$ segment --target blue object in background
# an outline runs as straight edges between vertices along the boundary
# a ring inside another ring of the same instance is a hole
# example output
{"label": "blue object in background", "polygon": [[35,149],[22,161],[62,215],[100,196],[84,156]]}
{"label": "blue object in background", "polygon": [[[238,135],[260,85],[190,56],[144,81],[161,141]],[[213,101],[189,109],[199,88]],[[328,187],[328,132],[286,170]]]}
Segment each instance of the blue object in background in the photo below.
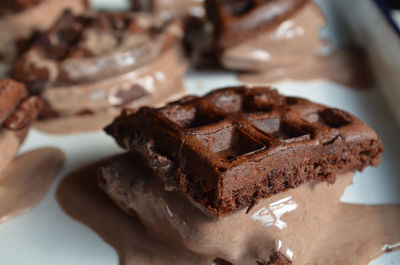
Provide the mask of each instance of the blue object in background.
{"label": "blue object in background", "polygon": [[400,1],[398,0],[375,0],[375,2],[383,13],[384,15],[388,21],[392,26],[399,36],[400,36],[400,27],[398,23],[395,20],[393,16],[393,12],[392,9],[400,9]]}

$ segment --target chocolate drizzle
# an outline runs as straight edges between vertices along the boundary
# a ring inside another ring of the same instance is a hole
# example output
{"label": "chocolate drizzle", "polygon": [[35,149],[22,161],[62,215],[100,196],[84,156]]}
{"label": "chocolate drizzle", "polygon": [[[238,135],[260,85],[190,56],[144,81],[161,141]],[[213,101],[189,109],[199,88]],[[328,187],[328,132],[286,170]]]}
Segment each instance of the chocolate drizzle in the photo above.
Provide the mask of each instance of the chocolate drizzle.
{"label": "chocolate drizzle", "polygon": [[21,215],[29,211],[37,205],[45,195],[53,181],[60,172],[64,164],[65,156],[63,152],[57,149],[51,148],[43,148],[27,153],[16,158],[0,175],[0,198],[3,202],[0,207],[0,223],[6,222],[11,218]]}
{"label": "chocolate drizzle", "polygon": [[[143,170],[142,164],[129,162],[113,168],[110,178],[115,171],[113,186],[114,190],[127,191],[125,199],[129,200],[131,209],[125,209],[133,216],[128,216],[115,206],[97,187],[97,169],[108,159],[75,171],[62,181],[57,192],[57,198],[63,210],[71,216],[91,228],[116,249],[120,256],[120,264],[125,265],[175,264],[189,264],[210,265],[214,261],[224,260],[232,264],[248,265],[261,264],[282,264],[280,263],[267,263],[274,261],[292,258],[296,264],[314,263],[330,265],[364,265],[374,258],[385,253],[385,245],[393,245],[400,241],[399,217],[400,211],[399,206],[367,206],[351,205],[339,203],[339,199],[344,189],[351,181],[352,173],[340,175],[336,184],[329,186],[323,183],[309,184],[284,194],[262,201],[250,211],[250,216],[243,210],[230,217],[219,219],[211,218],[196,208],[184,197],[176,192],[168,192]],[[263,209],[289,196],[298,205],[296,209],[281,216],[280,221],[288,225],[282,230],[275,226],[265,226],[259,221],[252,218],[256,214],[268,221],[269,212]],[[160,240],[147,232],[148,230],[164,239]],[[116,162],[124,156],[111,159]],[[277,259],[270,260],[271,255]],[[363,253],[358,256],[353,253]]]}

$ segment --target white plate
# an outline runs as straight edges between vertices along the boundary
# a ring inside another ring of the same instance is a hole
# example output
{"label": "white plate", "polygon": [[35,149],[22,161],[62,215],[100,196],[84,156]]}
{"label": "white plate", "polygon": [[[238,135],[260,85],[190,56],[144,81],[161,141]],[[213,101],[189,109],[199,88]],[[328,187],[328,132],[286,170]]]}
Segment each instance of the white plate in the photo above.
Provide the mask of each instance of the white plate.
{"label": "white plate", "polygon": [[[55,193],[60,180],[68,173],[95,160],[120,152],[113,140],[102,132],[87,133],[68,136],[58,136],[43,134],[33,129],[19,152],[23,153],[43,146],[55,146],[63,150],[67,156],[66,165],[61,173],[42,202],[34,210],[23,216],[11,220],[0,226],[0,264],[13,265],[29,264],[34,265],[87,265],[91,264],[102,265],[118,265],[118,254],[91,230],[67,216],[60,208],[55,199]],[[341,200],[347,202],[365,204],[400,203],[400,143],[399,138],[400,130],[380,89],[376,88],[368,91],[357,91],[324,81],[313,82],[283,82],[277,85],[282,93],[301,96],[326,104],[348,110],[372,126],[382,137],[386,150],[382,158],[382,162],[378,168],[369,168],[355,176],[354,184],[347,188]],[[213,88],[230,85],[239,83],[232,73],[198,73],[191,71],[187,74],[186,83],[190,93],[203,94]],[[394,252],[372,262],[373,265],[395,264],[400,265],[400,252]]]}

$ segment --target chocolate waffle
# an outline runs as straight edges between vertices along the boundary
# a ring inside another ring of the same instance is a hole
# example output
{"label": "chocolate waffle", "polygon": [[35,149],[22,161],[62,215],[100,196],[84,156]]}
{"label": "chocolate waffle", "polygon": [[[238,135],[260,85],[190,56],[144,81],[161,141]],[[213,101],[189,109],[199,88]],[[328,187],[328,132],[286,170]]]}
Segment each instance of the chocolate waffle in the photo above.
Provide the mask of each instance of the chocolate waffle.
{"label": "chocolate waffle", "polygon": [[146,64],[161,55],[165,50],[179,42],[182,26],[180,22],[173,20],[162,22],[149,16],[130,13],[105,12],[93,13],[87,13],[83,15],[75,15],[66,10],[52,28],[38,37],[31,47],[17,62],[12,75],[16,80],[26,83],[29,89],[36,93],[40,93],[48,83],[55,84],[61,84],[83,82],[109,77],[119,73],[130,71]]}
{"label": "chocolate waffle", "polygon": [[309,0],[205,0],[207,15],[214,25],[215,29],[215,39],[217,47],[224,48],[235,44],[257,35],[261,31],[271,29],[290,16],[303,6]]}
{"label": "chocolate waffle", "polygon": [[379,136],[367,125],[352,115],[344,111],[313,103],[305,99],[280,95],[276,90],[265,87],[233,87],[213,91],[203,97],[187,96],[162,108],[141,107],[138,111],[127,110],[104,130],[116,139],[120,146],[133,152],[142,153],[149,165],[163,181],[167,189],[175,189],[186,194],[196,204],[217,216],[228,215],[242,208],[251,206],[259,200],[300,185],[313,179],[334,183],[337,174],[351,170],[361,170],[370,165],[375,166],[379,163],[383,147]]}

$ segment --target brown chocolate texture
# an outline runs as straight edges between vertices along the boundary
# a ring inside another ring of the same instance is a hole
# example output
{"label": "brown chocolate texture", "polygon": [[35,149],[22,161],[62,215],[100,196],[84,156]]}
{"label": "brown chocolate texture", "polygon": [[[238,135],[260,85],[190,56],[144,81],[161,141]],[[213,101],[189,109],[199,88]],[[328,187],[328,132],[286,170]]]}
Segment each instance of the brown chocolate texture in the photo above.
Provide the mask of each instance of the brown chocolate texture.
{"label": "brown chocolate texture", "polygon": [[42,119],[48,119],[71,116],[77,117],[83,114],[94,114],[101,113],[111,116],[112,108],[154,98],[153,93],[159,93],[158,88],[162,82],[166,92],[169,91],[168,84],[174,82],[177,88],[181,77],[187,65],[180,50],[180,40],[182,36],[182,23],[178,20],[161,21],[149,15],[118,12],[103,12],[75,15],[67,10],[58,20],[54,26],[37,38],[30,48],[18,61],[12,74],[14,78],[26,84],[31,93],[41,95],[45,103],[45,108],[40,117]]}
{"label": "brown chocolate texture", "polygon": [[75,13],[79,13],[89,8],[85,0],[2,0],[0,3],[0,60],[1,66],[7,69],[12,67],[17,59],[27,50],[34,41],[38,33],[45,31],[50,28],[62,13],[67,9]]}
{"label": "brown chocolate texture", "polygon": [[4,14],[11,13],[19,12],[32,7],[45,1],[46,0],[3,0],[1,1],[0,2],[0,14]]}
{"label": "brown chocolate texture", "polygon": [[[102,78],[127,70],[127,66],[132,67],[133,63],[137,67],[143,65],[156,58],[164,51],[176,43],[179,37],[173,32],[172,26],[180,27],[176,20],[163,23],[147,16],[140,16],[129,13],[121,13],[101,12],[94,15],[90,13],[75,16],[67,10],[49,31],[43,34],[18,61],[12,74],[15,79],[27,83],[29,88],[40,90],[46,82],[60,83],[85,81]],[[86,71],[76,72],[73,68],[78,66],[90,68]],[[123,58],[117,56],[121,52],[126,52]],[[102,57],[103,61],[95,60]]]}
{"label": "brown chocolate texture", "polygon": [[206,0],[205,3],[208,17],[212,22],[215,28],[215,39],[217,47],[224,48],[257,35],[261,32],[272,28],[276,26],[285,19],[300,9],[308,0],[274,0],[270,1],[256,0]]}
{"label": "brown chocolate texture", "polygon": [[200,17],[204,17],[205,13],[204,0],[131,0],[131,9],[136,12],[143,12],[150,13],[163,19],[174,18],[174,17],[179,18],[190,16]]}
{"label": "brown chocolate texture", "polygon": [[281,96],[276,90],[265,87],[256,87],[251,89],[244,87],[233,87],[214,91],[202,97],[188,96],[159,109],[144,107],[133,113],[125,112],[106,128],[106,132],[113,136],[121,147],[133,152],[141,153],[146,159],[150,168],[156,171],[168,189],[176,189],[185,194],[207,211],[217,216],[228,215],[242,208],[253,205],[259,200],[298,186],[311,180],[316,179],[333,183],[338,173],[354,170],[361,170],[370,165],[376,166],[379,162],[383,147],[379,136],[367,125],[347,112],[313,103],[305,99]]}
{"label": "brown chocolate texture", "polygon": [[24,85],[11,79],[0,79],[0,173],[7,168],[13,159],[20,146],[23,142],[30,129],[31,125],[36,118],[42,106],[42,102],[40,98],[36,96],[28,96]]}
{"label": "brown chocolate texture", "polygon": [[[382,205],[378,206],[354,205],[339,202],[345,188],[352,183],[354,171],[338,174],[335,184],[329,185],[316,179],[299,187],[261,200],[249,210],[243,209],[231,215],[221,218],[206,214],[189,200],[185,194],[177,191],[167,191],[159,176],[148,169],[146,163],[140,155],[127,153],[90,166],[85,169],[66,178],[66,182],[75,182],[74,187],[70,187],[68,197],[75,203],[64,203],[69,200],[60,200],[61,205],[70,204],[67,212],[94,230],[115,248],[124,264],[139,264],[136,243],[145,241],[138,232],[128,233],[130,226],[135,226],[137,219],[141,230],[148,231],[153,235],[165,241],[166,245],[174,248],[174,254],[183,251],[197,253],[189,261],[178,254],[171,257],[176,260],[170,264],[194,264],[209,265],[216,261],[225,261],[237,265],[246,265],[267,264],[272,261],[292,260],[296,264],[344,264],[365,265],[372,259],[384,254],[388,248],[382,248],[385,244],[389,246],[398,242],[400,237],[398,222],[400,213],[399,206]],[[154,258],[153,262],[144,260],[143,264],[169,263],[170,255],[164,256],[160,249],[147,245],[140,244],[139,253],[152,253],[145,256]],[[96,168],[99,173],[97,179],[104,192],[120,209],[111,204],[96,188]],[[96,218],[85,209],[92,209],[93,205],[103,206],[96,209]],[[100,194],[102,198],[90,196],[90,189]],[[112,214],[103,210],[109,206],[114,210]],[[86,196],[88,200],[82,200],[79,194]],[[91,207],[80,207],[83,202]],[[113,216],[114,221],[107,219],[108,216]],[[354,253],[363,253],[363,255],[354,255]],[[204,259],[200,263],[198,257]],[[110,221],[104,223],[104,218]],[[98,224],[105,224],[101,228]],[[124,214],[121,209],[130,216]]]}
{"label": "brown chocolate texture", "polygon": [[12,80],[13,79],[0,79],[0,126],[4,127],[4,128],[16,131],[24,129],[30,126],[33,121],[35,120],[42,106],[42,101],[36,96],[28,96],[25,86],[22,84]]}
{"label": "brown chocolate texture", "polygon": [[[201,213],[201,217],[197,215],[200,212],[188,200],[175,191],[170,192],[164,190],[163,185],[158,179],[145,165],[143,158],[135,154],[129,153],[117,156],[102,162],[98,170],[97,179],[100,187],[125,213],[137,217],[142,221],[145,226],[148,222],[157,223],[159,222],[150,218],[148,212],[153,212],[152,203],[156,207],[161,204],[164,209],[169,209],[171,216],[175,216],[174,209],[168,206],[172,197],[177,196],[180,198],[173,207],[183,207],[186,212],[187,217],[193,218],[192,223],[187,220],[189,226],[195,226],[194,230],[200,231],[205,228],[198,224],[204,222],[204,219],[211,223],[217,224],[222,219],[214,219]],[[279,251],[273,251],[266,260],[251,258],[251,265],[288,265],[292,264],[290,259]],[[203,262],[199,263],[193,259],[193,264],[206,264],[225,265],[242,264],[240,263],[233,263],[225,258],[217,258],[207,257],[211,253],[204,253]],[[162,238],[167,239],[171,246],[177,243],[174,236],[167,236],[158,234],[154,230],[153,233]],[[142,200],[136,196],[142,197],[147,206],[142,207],[138,207]],[[215,236],[215,238],[210,240],[211,245],[219,236]],[[193,235],[189,235],[180,234],[181,237],[191,237]],[[182,246],[178,243],[175,247],[182,250]],[[251,251],[243,246],[242,252]],[[156,215],[163,216],[162,211]],[[193,231],[194,237],[195,239],[197,232]],[[178,242],[184,241],[184,239],[180,238]],[[199,249],[205,246],[198,245]],[[266,247],[267,254],[270,250]],[[146,228],[152,230],[152,226]],[[170,229],[166,225],[165,230]],[[211,263],[206,261],[213,259]],[[207,236],[201,233],[202,237]],[[164,204],[164,200],[169,201]],[[200,241],[205,239],[201,237]],[[161,226],[162,222],[158,223]],[[185,209],[187,207],[192,209]],[[248,218],[250,216],[245,214]]]}

